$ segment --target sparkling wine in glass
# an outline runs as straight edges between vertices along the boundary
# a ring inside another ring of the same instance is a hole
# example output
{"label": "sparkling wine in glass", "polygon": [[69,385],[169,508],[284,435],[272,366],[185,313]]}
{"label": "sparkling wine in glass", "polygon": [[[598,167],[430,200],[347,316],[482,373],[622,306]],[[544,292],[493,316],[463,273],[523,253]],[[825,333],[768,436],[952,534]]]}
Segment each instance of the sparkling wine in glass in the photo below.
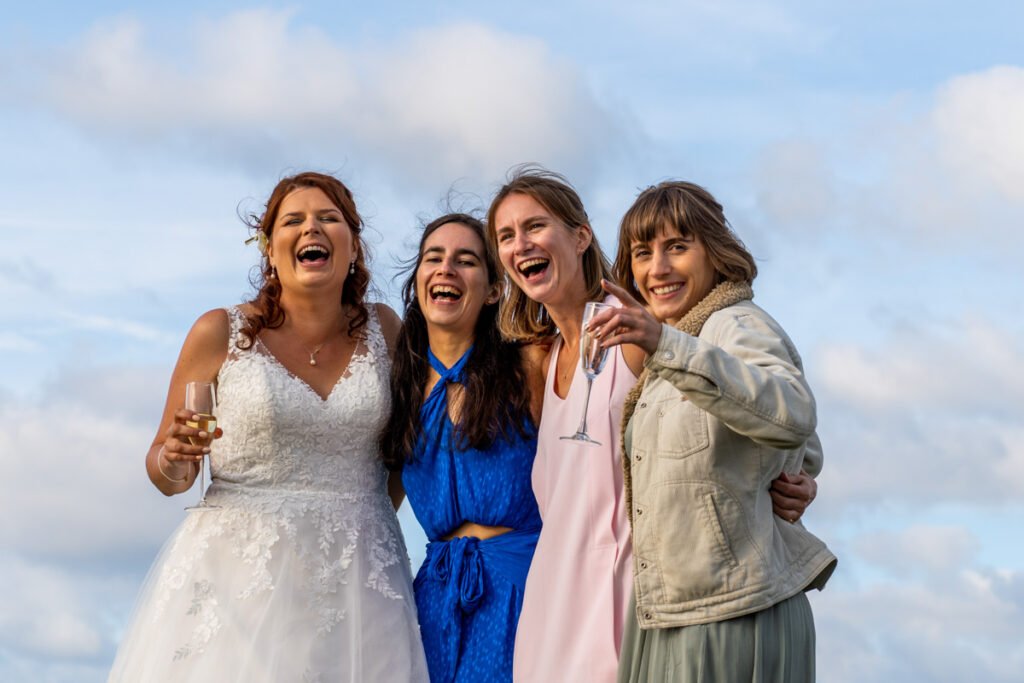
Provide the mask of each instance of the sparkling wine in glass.
{"label": "sparkling wine in glass", "polygon": [[587,386],[583,412],[579,426],[573,435],[559,437],[563,440],[571,440],[596,445],[602,445],[597,441],[591,438],[587,432],[587,414],[593,381],[602,370],[607,359],[608,349],[601,347],[600,341],[587,328],[588,323],[602,311],[613,306],[599,302],[587,302],[584,309],[580,342],[580,359],[581,367],[587,379]]}
{"label": "sparkling wine in glass", "polygon": [[[211,435],[204,440],[197,437],[189,437],[189,441],[194,445],[205,446],[212,442],[212,435],[217,426],[215,414],[216,408],[216,396],[214,384],[207,382],[189,382],[186,386],[185,409],[192,412],[197,419],[193,420],[186,420],[186,425],[206,432]],[[205,496],[205,471],[206,457],[200,460],[198,476],[199,480],[200,500],[194,505],[185,508],[190,511],[216,509],[220,507],[208,503]]]}

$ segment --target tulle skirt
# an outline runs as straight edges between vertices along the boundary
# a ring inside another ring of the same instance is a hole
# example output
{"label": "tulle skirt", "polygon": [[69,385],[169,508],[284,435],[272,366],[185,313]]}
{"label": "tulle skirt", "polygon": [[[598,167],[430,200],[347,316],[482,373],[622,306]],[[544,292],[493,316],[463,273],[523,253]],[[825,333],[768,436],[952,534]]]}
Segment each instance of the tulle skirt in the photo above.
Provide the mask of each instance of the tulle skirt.
{"label": "tulle skirt", "polygon": [[222,489],[207,496],[222,509],[190,513],[162,550],[145,581],[109,678],[110,682],[141,683],[153,681],[237,683],[424,681],[428,680],[412,593],[408,559],[393,510],[385,496],[357,498],[327,494],[253,495]]}

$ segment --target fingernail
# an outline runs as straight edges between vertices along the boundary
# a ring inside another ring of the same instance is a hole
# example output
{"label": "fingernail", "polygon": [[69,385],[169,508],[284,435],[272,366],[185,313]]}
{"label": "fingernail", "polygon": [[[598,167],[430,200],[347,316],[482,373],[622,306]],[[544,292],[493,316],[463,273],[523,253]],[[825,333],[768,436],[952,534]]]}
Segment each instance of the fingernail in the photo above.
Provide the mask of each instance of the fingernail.
{"label": "fingernail", "polygon": [[206,438],[210,435],[205,431],[199,431],[197,435],[198,437],[202,438]]}
{"label": "fingernail", "polygon": [[206,454],[210,453],[210,450],[212,450],[208,447],[204,447],[203,449],[203,453]]}

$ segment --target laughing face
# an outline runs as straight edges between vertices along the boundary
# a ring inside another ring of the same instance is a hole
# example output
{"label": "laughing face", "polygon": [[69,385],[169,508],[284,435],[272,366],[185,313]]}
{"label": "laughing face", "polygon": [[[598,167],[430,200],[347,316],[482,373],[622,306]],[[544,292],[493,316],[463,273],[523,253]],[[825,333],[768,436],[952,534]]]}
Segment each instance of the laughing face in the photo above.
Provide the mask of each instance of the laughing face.
{"label": "laughing face", "polygon": [[659,320],[673,325],[706,296],[715,286],[717,273],[709,258],[705,247],[695,236],[683,237],[676,228],[670,227],[658,231],[654,238],[648,242],[634,241],[631,246],[631,266],[637,288],[648,305],[651,313]]}
{"label": "laughing face", "polygon": [[573,290],[586,291],[581,258],[591,240],[590,227],[583,225],[573,230],[551,215],[545,207],[531,196],[520,193],[510,193],[500,204],[494,214],[494,227],[500,261],[514,283],[531,299],[547,306],[557,303]]}
{"label": "laughing face", "polygon": [[467,335],[472,335],[481,311],[485,305],[496,303],[498,299],[497,285],[491,285],[484,254],[485,244],[473,229],[459,223],[446,223],[435,230],[424,240],[416,272],[416,297],[429,327]]}
{"label": "laughing face", "polygon": [[334,205],[323,191],[314,187],[303,187],[290,192],[280,204],[268,247],[268,259],[275,268],[283,288],[296,287],[333,287],[342,288],[351,263],[355,258],[352,232],[338,207]]}

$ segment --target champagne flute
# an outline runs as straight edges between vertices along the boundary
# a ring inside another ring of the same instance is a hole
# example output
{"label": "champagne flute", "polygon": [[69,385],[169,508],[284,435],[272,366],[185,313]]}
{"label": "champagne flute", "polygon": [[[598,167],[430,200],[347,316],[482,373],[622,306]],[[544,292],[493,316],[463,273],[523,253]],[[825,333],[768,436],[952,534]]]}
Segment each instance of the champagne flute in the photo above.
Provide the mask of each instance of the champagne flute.
{"label": "champagne flute", "polygon": [[587,434],[587,414],[593,381],[602,370],[607,359],[608,349],[601,346],[601,342],[587,328],[588,323],[601,312],[613,306],[599,302],[587,302],[584,309],[580,342],[580,359],[581,367],[587,379],[587,386],[583,412],[581,421],[574,435],[559,437],[563,440],[571,440],[594,445],[602,445]]}
{"label": "champagne flute", "polygon": [[[205,439],[189,436],[189,441],[194,445],[205,446],[212,442],[212,435],[218,425],[214,414],[216,409],[216,396],[214,384],[207,382],[190,382],[186,384],[185,408],[193,414],[197,419],[186,420],[186,425],[206,432],[211,435]],[[216,509],[220,507],[207,503],[205,495],[205,457],[200,461],[198,474],[199,480],[200,499],[197,504],[184,508],[190,511]]]}

